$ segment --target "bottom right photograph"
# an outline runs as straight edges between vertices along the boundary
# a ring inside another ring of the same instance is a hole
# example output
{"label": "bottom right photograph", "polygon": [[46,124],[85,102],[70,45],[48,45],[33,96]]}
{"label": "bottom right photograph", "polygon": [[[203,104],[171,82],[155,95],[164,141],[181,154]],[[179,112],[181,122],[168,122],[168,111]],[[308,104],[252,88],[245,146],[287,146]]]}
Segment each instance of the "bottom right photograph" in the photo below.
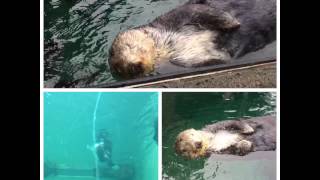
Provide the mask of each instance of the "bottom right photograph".
{"label": "bottom right photograph", "polygon": [[276,180],[277,171],[277,128],[278,122],[276,118],[276,104],[277,94],[272,92],[162,92],[162,179],[169,180],[175,179],[208,180],[212,179],[219,180]]}

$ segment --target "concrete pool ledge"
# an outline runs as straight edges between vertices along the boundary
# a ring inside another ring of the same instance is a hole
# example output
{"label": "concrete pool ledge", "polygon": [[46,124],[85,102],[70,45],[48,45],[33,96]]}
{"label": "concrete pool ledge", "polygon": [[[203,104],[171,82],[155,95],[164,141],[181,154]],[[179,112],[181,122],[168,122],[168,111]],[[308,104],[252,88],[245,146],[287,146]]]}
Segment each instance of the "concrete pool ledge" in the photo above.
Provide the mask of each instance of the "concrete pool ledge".
{"label": "concrete pool ledge", "polygon": [[212,72],[201,74],[188,76],[184,77],[165,80],[137,85],[127,86],[127,88],[276,88],[276,62],[270,62],[272,63],[267,63],[231,69]]}
{"label": "concrete pool ledge", "polygon": [[209,180],[209,179],[220,180],[227,180],[225,179],[234,180],[276,180],[276,151],[261,151],[252,153],[245,156],[220,155],[212,155],[206,162],[204,166],[204,179]]}
{"label": "concrete pool ledge", "polygon": [[276,88],[276,58],[264,58],[259,60],[253,59],[245,61],[234,62],[232,63],[187,70],[178,72],[146,77],[101,85],[90,87],[93,88]]}

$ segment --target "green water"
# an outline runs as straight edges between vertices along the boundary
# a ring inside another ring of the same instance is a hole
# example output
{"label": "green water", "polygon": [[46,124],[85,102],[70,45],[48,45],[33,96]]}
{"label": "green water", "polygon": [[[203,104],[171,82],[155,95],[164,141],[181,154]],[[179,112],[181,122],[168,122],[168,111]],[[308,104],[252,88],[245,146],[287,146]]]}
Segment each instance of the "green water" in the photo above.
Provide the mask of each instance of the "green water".
{"label": "green water", "polygon": [[[233,157],[219,161],[214,158],[212,159],[187,160],[175,154],[174,149],[174,145],[175,139],[179,132],[189,128],[201,129],[206,125],[223,120],[262,116],[276,113],[276,93],[164,93],[163,95],[163,145],[162,150],[163,158],[163,179],[174,180],[194,179],[195,180],[209,179],[246,180],[270,180],[269,176],[275,177],[275,154],[269,155],[270,153],[260,155],[254,160],[247,161]],[[249,159],[251,155],[247,157]]]}
{"label": "green water", "polygon": [[159,0],[44,0],[44,38],[46,42],[52,40],[59,44],[59,49],[44,56],[44,83],[45,87],[80,87],[103,84],[118,81],[111,75],[108,64],[108,51],[115,36],[121,31],[150,22],[160,15],[188,1],[189,0],[183,0],[165,1]]}
{"label": "green water", "polygon": [[[101,93],[99,98],[99,93],[44,93],[44,161],[52,164],[56,164],[59,168],[90,169],[95,168],[96,162],[92,148],[94,144],[94,134],[101,129],[105,129],[109,134],[112,144],[112,161],[116,164],[127,164],[134,169],[134,176],[129,179],[136,180],[155,180],[158,176],[158,147],[156,139],[157,133],[155,126],[158,122],[158,102],[158,93]],[[94,177],[90,178],[76,177],[62,177],[52,175],[45,179],[55,180],[68,179],[95,179]]]}

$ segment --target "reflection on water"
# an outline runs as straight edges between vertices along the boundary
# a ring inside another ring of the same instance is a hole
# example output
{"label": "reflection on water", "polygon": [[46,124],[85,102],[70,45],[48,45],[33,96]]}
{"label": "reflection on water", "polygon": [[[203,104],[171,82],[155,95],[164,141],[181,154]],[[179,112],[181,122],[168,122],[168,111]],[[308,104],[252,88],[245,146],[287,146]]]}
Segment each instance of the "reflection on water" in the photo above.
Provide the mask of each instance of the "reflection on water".
{"label": "reflection on water", "polygon": [[164,1],[162,0],[44,0],[44,32],[45,48],[48,44],[50,48],[44,49],[49,53],[44,57],[45,71],[44,79],[46,87],[67,87],[95,85],[116,81],[110,74],[107,62],[108,54],[108,50],[116,34],[131,27],[138,26],[149,22],[158,16],[187,1],[187,0]]}
{"label": "reflection on water", "polygon": [[[176,136],[183,130],[190,128],[200,129],[209,124],[223,120],[256,117],[276,113],[276,93],[164,93],[163,96],[163,168],[163,179],[192,179],[196,180],[203,179],[253,179],[260,180],[268,179],[263,174],[264,172],[258,170],[264,168],[270,170],[270,167],[274,167],[275,159],[270,158],[265,161],[261,162],[261,158],[251,158],[250,163],[247,159],[234,160],[234,156],[232,162],[225,162],[224,157],[216,161],[204,159],[196,160],[186,160],[181,157],[176,155],[173,148]],[[276,174],[273,170],[268,174]],[[242,176],[239,172],[243,171]],[[263,154],[258,157],[263,157]],[[236,164],[240,165],[237,168]]]}

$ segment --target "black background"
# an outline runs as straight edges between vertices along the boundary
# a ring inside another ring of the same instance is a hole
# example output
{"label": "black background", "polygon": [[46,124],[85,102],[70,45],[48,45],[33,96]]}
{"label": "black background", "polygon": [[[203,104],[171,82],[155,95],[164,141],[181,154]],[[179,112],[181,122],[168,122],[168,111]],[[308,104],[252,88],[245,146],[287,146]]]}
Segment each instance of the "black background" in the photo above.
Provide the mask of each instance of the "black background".
{"label": "black background", "polygon": [[1,179],[39,179],[40,173],[40,94],[40,60],[39,56],[40,48],[40,32],[39,19],[40,15],[39,11],[40,1],[11,1],[10,5],[8,0],[1,3],[1,52],[1,87],[2,93],[1,110],[2,114],[1,119],[1,158]]}

